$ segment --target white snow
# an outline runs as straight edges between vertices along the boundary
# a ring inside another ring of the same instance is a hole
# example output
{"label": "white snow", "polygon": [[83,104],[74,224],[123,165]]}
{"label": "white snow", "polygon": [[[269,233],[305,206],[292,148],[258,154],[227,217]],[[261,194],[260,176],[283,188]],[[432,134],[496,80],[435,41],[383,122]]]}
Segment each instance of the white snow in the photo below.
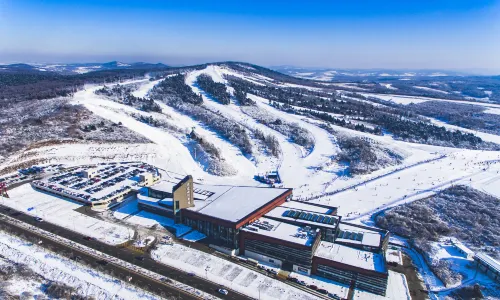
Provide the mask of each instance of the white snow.
{"label": "white snow", "polygon": [[[326,196],[313,201],[338,207],[338,215],[343,215],[345,220],[357,219],[364,215],[369,215],[378,210],[423,198],[431,195],[454,184],[466,184],[475,183],[485,185],[487,181],[498,176],[497,172],[500,170],[500,163],[486,165],[487,161],[500,160],[500,152],[488,151],[480,151],[453,149],[449,149],[450,153],[444,158],[408,168],[404,168],[399,171],[391,173],[376,180],[367,182],[355,188],[344,191],[331,196]],[[500,192],[500,189],[492,189],[493,193]],[[373,176],[378,173],[375,172],[368,177]],[[343,181],[344,184],[350,181]]]}
{"label": "white snow", "polygon": [[393,87],[392,84],[388,83],[389,84],[385,84],[381,83],[380,85],[384,86],[385,88],[393,90],[397,90],[397,88]]}
{"label": "white snow", "polygon": [[5,198],[2,202],[2,204],[36,217],[41,217],[43,220],[74,231],[97,239],[108,244],[114,245],[121,244],[132,238],[134,234],[133,230],[120,225],[109,223],[74,211],[82,206],[81,204],[42,192],[33,189],[28,183],[9,191],[10,198]]}
{"label": "white snow", "polygon": [[449,94],[448,92],[440,90],[427,87],[415,86],[413,87],[415,88],[427,91],[441,93],[445,94]]}
{"label": "white snow", "polygon": [[142,98],[146,97],[151,89],[163,79],[161,79],[159,80],[149,81],[149,80],[141,85],[140,86],[138,89],[132,92],[132,95],[136,97]]}
{"label": "white snow", "polygon": [[170,218],[149,212],[145,211],[140,211],[137,205],[137,200],[135,199],[128,202],[124,205],[114,211],[113,215],[116,219],[124,221],[130,224],[142,226],[147,228],[151,228],[157,226],[164,226],[175,231],[177,237],[181,236],[192,230],[192,228],[182,224],[175,224],[174,220]]}
{"label": "white snow", "polygon": [[160,105],[166,114],[172,117],[172,121],[179,127],[187,130],[196,127],[196,131],[219,147],[227,164],[240,166],[238,176],[223,179],[217,176],[213,176],[205,172],[202,167],[194,159],[188,149],[181,141],[178,136],[175,136],[171,133],[161,129],[152,127],[129,116],[126,112],[140,113],[134,108],[111,101],[102,99],[92,92],[99,87],[88,88],[84,91],[77,92],[74,97],[73,103],[78,104],[83,104],[90,110],[96,114],[106,119],[116,122],[122,122],[123,126],[143,135],[157,145],[157,154],[162,158],[157,161],[158,166],[166,168],[170,171],[182,174],[190,174],[197,178],[211,179],[213,181],[224,182],[245,182],[249,182],[255,173],[254,168],[251,162],[243,156],[239,150],[228,142],[222,139],[215,133],[205,129],[198,123],[187,117],[176,112],[171,108],[164,105]]}
{"label": "white snow", "polygon": [[[247,226],[242,229],[251,233],[269,237],[274,239],[281,240],[289,242],[310,247],[314,244],[317,236],[306,231],[300,226],[290,224],[263,217],[253,222]],[[262,229],[264,225],[267,229]]]}
{"label": "white snow", "polygon": [[330,242],[322,241],[319,245],[316,251],[315,256],[323,258],[340,263],[341,263],[368,270],[379,272],[386,272],[384,255],[346,246]]}
{"label": "white snow", "polygon": [[362,93],[361,94],[366,97],[373,97],[381,99],[386,101],[390,101],[395,103],[404,105],[412,103],[416,104],[429,101],[438,101],[454,103],[459,104],[467,104],[481,106],[487,108],[497,109],[500,108],[500,104],[491,103],[482,101],[469,101],[455,100],[435,98],[424,97],[412,96],[399,95],[389,94]]}
{"label": "white snow", "polygon": [[401,251],[388,248],[386,251],[386,258],[387,262],[391,262],[401,265],[403,264]]}
{"label": "white snow", "polygon": [[171,245],[161,245],[155,250],[151,254],[154,259],[164,264],[169,265],[187,272],[191,272],[200,277],[206,278],[211,281],[230,288],[248,296],[258,299],[260,293],[260,299],[301,299],[305,300],[312,299],[317,299],[316,297],[279,281],[234,263],[212,255],[190,248],[177,244]]}
{"label": "white snow", "polygon": [[354,295],[353,299],[357,299],[362,300],[366,299],[375,300],[389,299],[392,300],[402,300],[404,299],[411,300],[412,298],[409,291],[407,281],[405,275],[403,274],[392,271],[389,270],[388,286],[386,292],[386,296],[377,295],[356,289],[354,291]]}
{"label": "white snow", "polygon": [[[119,299],[149,299],[153,300],[157,297],[136,288],[136,287],[86,266],[80,264],[13,236],[9,236],[6,232],[0,231],[0,255],[6,257],[13,262],[25,264],[29,268],[47,280],[54,281],[68,285],[74,288],[78,294],[89,297],[92,296],[98,299],[111,299],[114,294]],[[20,294],[25,290],[36,290],[33,287],[29,288],[30,282],[23,283],[24,279],[13,283],[12,291]]]}

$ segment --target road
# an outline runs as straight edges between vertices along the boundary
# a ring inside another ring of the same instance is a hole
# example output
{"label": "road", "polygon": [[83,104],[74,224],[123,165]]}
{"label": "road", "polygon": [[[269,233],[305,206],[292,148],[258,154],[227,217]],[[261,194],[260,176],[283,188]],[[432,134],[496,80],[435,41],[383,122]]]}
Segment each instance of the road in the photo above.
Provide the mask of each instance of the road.
{"label": "road", "polygon": [[[112,256],[149,270],[200,290],[212,295],[226,299],[252,299],[225,287],[229,291],[229,295],[223,296],[216,291],[221,287],[200,277],[190,277],[186,272],[158,263],[149,257],[145,257],[142,261],[135,259],[139,255],[130,249],[126,248],[120,248],[102,243],[95,240],[86,240],[84,235],[72,231],[47,222],[38,222],[33,217],[6,207],[0,204],[0,213],[6,215],[73,241]],[[151,291],[161,296],[162,294],[173,296],[177,299],[194,299],[194,297],[186,294],[179,294],[179,290],[173,288],[146,277],[140,276],[140,279],[134,280],[130,282],[142,288],[147,288],[151,287]],[[85,255],[87,263],[106,270],[113,270],[114,274],[125,274],[124,269],[118,268],[109,263],[105,266],[97,264],[96,259],[89,255]],[[33,236],[33,233],[18,228],[17,230],[28,236]],[[136,273],[131,275],[124,275],[124,277],[130,276],[137,279],[138,275]],[[65,245],[57,244],[56,249]],[[5,222],[0,223],[5,224]]]}

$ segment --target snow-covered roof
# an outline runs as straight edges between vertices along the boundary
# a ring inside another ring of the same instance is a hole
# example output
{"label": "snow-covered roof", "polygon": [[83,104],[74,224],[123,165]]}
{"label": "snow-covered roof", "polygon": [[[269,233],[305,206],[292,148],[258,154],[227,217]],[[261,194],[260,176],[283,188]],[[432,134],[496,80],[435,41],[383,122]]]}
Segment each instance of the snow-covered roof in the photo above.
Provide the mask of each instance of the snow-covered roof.
{"label": "snow-covered roof", "polygon": [[313,212],[325,214],[329,214],[333,212],[335,208],[331,207],[331,208],[324,207],[303,202],[295,201],[288,201],[281,205],[282,207],[286,207],[291,209],[295,209],[308,211]]}
{"label": "snow-covered roof", "polygon": [[479,260],[483,263],[487,265],[491,268],[495,270],[496,272],[500,272],[500,262],[499,262],[490,256],[484,253],[477,253],[476,255],[475,253],[475,258]]}
{"label": "snow-covered roof", "polygon": [[336,241],[354,244],[357,244],[374,247],[379,247],[381,242],[382,236],[379,232],[355,226],[344,224],[346,223],[339,223],[339,234]]}
{"label": "snow-covered roof", "polygon": [[454,244],[456,248],[467,254],[474,254],[474,252],[460,242],[455,242]]}
{"label": "snow-covered roof", "polygon": [[[197,183],[193,183],[194,206],[186,209],[216,218],[232,222],[237,222],[281,195],[290,190],[283,188],[270,188],[242,186],[212,185]],[[177,182],[169,180],[163,180],[151,187],[152,189],[170,192]]]}
{"label": "snow-covered roof", "polygon": [[316,232],[307,231],[303,227],[282,222],[263,217],[241,229],[242,230],[265,236],[266,236],[285,241],[307,246],[312,246],[316,239]]}
{"label": "snow-covered roof", "polygon": [[364,269],[383,273],[387,272],[383,255],[338,244],[324,241],[322,241],[319,245],[316,251],[315,256],[336,262]]}
{"label": "snow-covered roof", "polygon": [[[291,209],[282,205],[273,209],[264,216],[285,221],[294,221],[299,222],[303,224],[309,224],[315,227],[325,227],[336,228],[339,221],[339,217],[320,213],[310,212],[302,210],[296,209]],[[298,212],[304,212],[302,219],[298,216],[294,217],[290,214],[291,211]],[[327,220],[324,222],[319,222],[319,217],[314,222],[315,216],[323,216],[321,220]],[[288,202],[284,204],[285,206]]]}
{"label": "snow-covered roof", "polygon": [[214,193],[205,200],[194,200],[195,206],[186,209],[231,222],[237,222],[281,195],[289,191],[289,189],[277,188],[243,187],[241,186],[219,186],[197,185],[194,186]]}
{"label": "snow-covered roof", "polygon": [[171,211],[172,209],[167,207],[166,205],[160,205],[161,202],[166,199],[161,200],[154,198],[149,197],[139,194],[137,194],[137,197],[138,203],[150,206],[156,208],[164,210],[167,210]]}
{"label": "snow-covered roof", "polygon": [[155,190],[163,191],[165,192],[172,193],[172,190],[174,186],[178,183],[178,181],[172,182],[174,181],[162,180],[150,187],[151,188]]}

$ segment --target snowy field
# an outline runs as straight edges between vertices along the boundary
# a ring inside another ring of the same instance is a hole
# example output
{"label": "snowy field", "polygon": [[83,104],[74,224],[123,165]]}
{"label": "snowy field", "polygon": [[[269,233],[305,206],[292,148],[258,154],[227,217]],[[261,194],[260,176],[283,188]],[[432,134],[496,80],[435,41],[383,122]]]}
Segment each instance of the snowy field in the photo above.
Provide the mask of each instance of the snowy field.
{"label": "snowy field", "polygon": [[162,226],[166,227],[170,229],[174,229],[178,238],[192,230],[192,228],[182,224],[175,224],[173,219],[163,216],[140,210],[138,207],[137,200],[133,199],[135,200],[128,201],[125,205],[121,206],[115,211],[113,212],[113,216],[117,219],[128,223],[134,225],[138,225],[143,227],[150,228],[157,226]]}
{"label": "snowy field", "polygon": [[171,245],[161,245],[155,250],[151,254],[154,259],[164,264],[169,265],[182,270],[196,274],[196,276],[202,277],[237,291],[251,297],[258,299],[260,290],[260,299],[286,299],[290,300],[301,299],[305,300],[310,299],[317,299],[316,297],[272,278],[212,255],[202,252],[177,244]]}
{"label": "snowy field", "polygon": [[24,162],[30,159],[40,160],[39,164],[63,163],[64,164],[77,165],[97,163],[107,161],[142,161],[154,164],[163,161],[160,150],[156,144],[123,144],[119,143],[107,144],[88,143],[82,144],[77,143],[73,144],[66,144],[42,147],[25,151],[21,153],[12,156],[0,166],[1,168],[18,163]]}
{"label": "snowy field", "polygon": [[356,219],[364,215],[371,214],[377,210],[423,198],[431,195],[454,184],[473,184],[490,187],[490,192],[500,198],[500,190],[493,184],[500,171],[500,163],[492,163],[488,165],[487,162],[500,160],[500,152],[461,150],[456,150],[456,152],[450,153],[445,158],[393,173],[353,189],[315,200],[315,202],[339,207],[338,213],[348,220]]}
{"label": "snowy field", "polygon": [[[500,104],[486,102],[472,101],[468,101],[445,99],[414,96],[397,95],[389,94],[360,93],[366,97],[374,97],[386,101],[394,102],[394,103],[406,105],[412,103],[416,104],[429,101],[438,101],[455,103],[460,104],[467,104],[481,106],[485,108],[496,109],[500,108]],[[438,92],[443,92],[442,90]]]}
{"label": "snowy field", "polygon": [[[9,261],[23,264],[47,281],[53,281],[65,284],[74,288],[77,293],[82,296],[93,297],[98,300],[113,299],[157,299],[157,297],[115,278],[111,277],[93,269],[80,264],[39,247],[16,237],[11,236],[0,230],[0,255],[7,257]],[[10,292],[19,296],[25,291],[29,291],[33,294],[42,295],[42,282],[19,280],[15,282],[11,282],[7,288]]]}
{"label": "snowy field", "polygon": [[80,208],[82,205],[75,202],[51,195],[47,193],[35,190],[28,184],[26,184],[9,191],[10,198],[3,198],[2,204],[23,212],[30,215],[43,218],[46,221],[54,224],[97,239],[105,243],[113,245],[124,243],[134,236],[134,231],[123,226],[107,222],[90,217],[75,211],[75,209]]}

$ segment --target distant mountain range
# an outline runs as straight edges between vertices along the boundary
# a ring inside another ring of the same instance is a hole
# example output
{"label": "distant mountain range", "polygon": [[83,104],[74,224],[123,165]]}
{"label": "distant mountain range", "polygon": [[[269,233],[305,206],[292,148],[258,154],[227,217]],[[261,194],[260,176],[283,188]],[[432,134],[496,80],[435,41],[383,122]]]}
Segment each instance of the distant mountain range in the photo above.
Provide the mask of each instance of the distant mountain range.
{"label": "distant mountain range", "polygon": [[165,68],[169,66],[161,63],[154,64],[141,62],[131,63],[130,64],[116,61],[104,63],[81,63],[59,64],[54,63],[52,64],[44,64],[40,63],[34,64],[18,64],[0,65],[0,72],[50,72],[67,75],[76,74],[82,74],[94,71],[121,69],[146,69]]}
{"label": "distant mountain range", "polygon": [[461,76],[469,76],[472,75],[464,72],[437,70],[402,70],[380,69],[342,69],[320,68],[305,68],[289,66],[278,66],[270,68],[291,76],[308,79],[323,81],[332,81],[353,80],[354,78],[365,79],[386,79],[403,78],[414,79],[428,77]]}

